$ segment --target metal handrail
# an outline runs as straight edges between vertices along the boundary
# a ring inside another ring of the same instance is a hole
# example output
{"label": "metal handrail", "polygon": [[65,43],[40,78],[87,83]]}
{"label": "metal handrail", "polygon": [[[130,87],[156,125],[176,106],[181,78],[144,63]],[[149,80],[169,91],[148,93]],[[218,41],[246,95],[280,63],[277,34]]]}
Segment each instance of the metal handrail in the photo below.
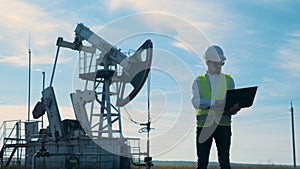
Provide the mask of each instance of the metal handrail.
{"label": "metal handrail", "polygon": [[[7,138],[10,138],[14,131],[17,130],[19,124],[19,122],[16,122],[9,134]],[[17,131],[17,132],[18,132],[19,131]]]}
{"label": "metal handrail", "polygon": [[8,121],[3,121],[0,127],[0,131],[2,131],[3,129],[3,131],[0,136],[0,142],[5,136],[6,138],[6,132],[7,128],[6,127],[7,123],[14,122],[21,122],[21,120],[6,120]]}
{"label": "metal handrail", "polygon": [[[22,148],[26,145],[26,140],[22,138],[22,131],[24,131],[22,124],[25,123],[20,120],[9,120],[7,121],[3,121],[0,128],[1,134],[0,140],[2,144],[1,152],[3,153],[1,159],[1,168],[3,164],[4,165],[7,166],[15,155],[13,154],[18,153],[16,154],[17,160],[17,162],[21,162],[22,158],[23,150]],[[6,159],[6,163],[2,160]],[[12,123],[15,122],[15,124]]]}

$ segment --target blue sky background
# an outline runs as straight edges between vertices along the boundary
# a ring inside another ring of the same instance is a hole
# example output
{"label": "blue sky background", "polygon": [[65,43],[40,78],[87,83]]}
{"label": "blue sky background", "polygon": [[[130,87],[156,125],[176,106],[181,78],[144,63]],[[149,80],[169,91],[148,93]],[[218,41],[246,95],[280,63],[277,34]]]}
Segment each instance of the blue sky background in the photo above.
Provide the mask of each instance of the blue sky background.
{"label": "blue sky background", "polygon": [[[125,51],[138,48],[149,37],[154,43],[153,69],[151,83],[151,105],[153,125],[151,150],[155,160],[195,160],[194,111],[190,102],[192,80],[199,74],[205,72],[205,66],[201,57],[204,48],[210,44],[217,44],[223,47],[227,60],[223,71],[231,74],[235,81],[236,87],[243,87],[255,85],[260,87],[253,107],[243,110],[234,118],[231,157],[231,162],[252,163],[265,163],[292,164],[291,126],[289,108],[292,99],[295,110],[295,121],[296,141],[300,140],[299,126],[300,88],[300,33],[299,12],[300,2],[295,0],[209,1],[183,1],[177,0],[155,1],[122,1],[118,0],[104,1],[29,1],[3,0],[0,9],[0,50],[0,77],[1,81],[0,96],[0,120],[21,119],[27,119],[28,56],[29,34],[33,65],[32,76],[32,88],[31,107],[41,98],[42,71],[46,72],[46,82],[48,86],[56,49],[55,45],[57,37],[62,36],[65,40],[73,41],[75,28],[77,23],[83,23],[107,41]],[[54,81],[54,85],[62,118],[74,118],[69,96],[73,89],[78,52],[62,49]],[[126,107],[134,119],[138,121],[146,120],[146,91],[144,88],[137,98]],[[137,132],[138,127],[130,122],[127,114],[123,111],[122,115],[125,135],[144,138],[144,135]],[[211,161],[217,161],[215,147],[211,153]],[[300,161],[300,149],[297,143],[297,161]]]}

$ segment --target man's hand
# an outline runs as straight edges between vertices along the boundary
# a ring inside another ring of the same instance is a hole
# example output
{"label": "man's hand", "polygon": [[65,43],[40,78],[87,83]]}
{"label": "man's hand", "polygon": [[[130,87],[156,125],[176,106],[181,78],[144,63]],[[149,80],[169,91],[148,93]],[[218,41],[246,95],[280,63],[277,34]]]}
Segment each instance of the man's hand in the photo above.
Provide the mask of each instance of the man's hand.
{"label": "man's hand", "polygon": [[238,103],[236,103],[236,104],[232,106],[229,110],[229,113],[233,115],[237,114],[237,112],[241,110],[241,109]]}

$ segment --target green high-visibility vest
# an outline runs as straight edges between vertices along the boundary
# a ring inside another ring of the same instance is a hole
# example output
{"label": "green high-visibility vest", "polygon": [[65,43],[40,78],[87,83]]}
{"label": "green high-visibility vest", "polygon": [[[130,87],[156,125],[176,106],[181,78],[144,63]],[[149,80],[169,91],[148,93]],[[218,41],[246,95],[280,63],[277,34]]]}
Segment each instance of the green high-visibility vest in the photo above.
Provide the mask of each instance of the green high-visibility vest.
{"label": "green high-visibility vest", "polygon": [[[202,74],[198,76],[198,86],[200,98],[211,100],[224,99],[227,90],[230,89],[231,78],[229,74],[220,74],[220,78],[218,82],[217,86],[215,90],[215,93],[212,97],[211,90],[208,80],[207,74]],[[215,122],[219,125],[226,126],[230,126],[231,124],[231,115],[222,111],[219,111],[211,109],[196,109],[197,125],[197,127],[206,127],[210,126]]]}

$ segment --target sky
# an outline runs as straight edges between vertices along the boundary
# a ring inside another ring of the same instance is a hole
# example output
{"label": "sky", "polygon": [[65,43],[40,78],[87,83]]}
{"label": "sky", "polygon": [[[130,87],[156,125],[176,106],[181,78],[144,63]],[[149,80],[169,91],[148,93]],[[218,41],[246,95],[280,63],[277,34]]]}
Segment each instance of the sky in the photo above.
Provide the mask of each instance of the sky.
{"label": "sky", "polygon": [[[46,86],[49,85],[56,49],[56,41],[59,36],[70,42],[74,41],[74,29],[78,23],[82,23],[108,42],[125,52],[136,50],[145,40],[150,39],[153,43],[153,59],[150,82],[151,119],[153,129],[150,134],[151,148],[150,152],[155,160],[181,160],[196,161],[195,144],[195,117],[194,110],[190,101],[192,81],[197,75],[205,72],[206,68],[202,56],[205,48],[213,43],[222,47],[227,58],[226,63],[223,68],[223,72],[228,73],[234,78],[236,88],[247,87],[257,85],[258,89],[253,107],[243,109],[233,117],[231,153],[231,163],[293,164],[292,150],[290,105],[292,100],[294,112],[297,161],[300,161],[300,147],[298,143],[300,139],[299,111],[300,103],[299,91],[300,77],[300,32],[299,13],[300,2],[296,0],[262,0],[204,1],[190,0],[186,1],[174,0],[158,1],[154,0],[137,1],[129,0],[93,1],[89,0],[83,1],[33,1],[2,0],[0,11],[0,69],[1,84],[0,91],[0,121],[20,119],[27,120],[28,96],[28,51],[30,47],[32,58],[30,111],[41,97],[42,83],[42,71],[46,74]],[[62,119],[75,118],[69,95],[77,89],[85,87],[78,81],[78,64],[80,53],[67,49],[61,49],[55,74],[53,84]],[[129,137],[140,137],[144,149],[146,134],[138,132],[139,126],[130,121],[130,117],[136,121],[143,122],[147,120],[147,88],[146,83],[138,96],[121,110],[123,134]],[[214,145],[211,151],[210,161],[217,161],[216,149]]]}

